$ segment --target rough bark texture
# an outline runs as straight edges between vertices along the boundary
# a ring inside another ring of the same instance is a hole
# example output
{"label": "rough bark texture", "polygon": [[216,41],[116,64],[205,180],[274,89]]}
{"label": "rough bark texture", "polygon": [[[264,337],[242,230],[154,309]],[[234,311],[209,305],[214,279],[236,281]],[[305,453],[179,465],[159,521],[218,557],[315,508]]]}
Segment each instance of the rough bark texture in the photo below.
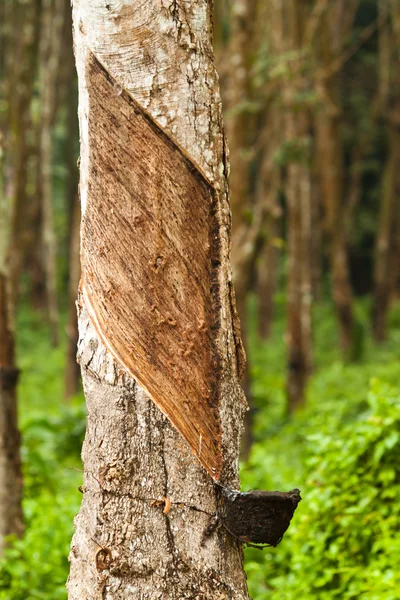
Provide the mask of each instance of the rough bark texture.
{"label": "rough bark texture", "polygon": [[[70,599],[191,599],[248,599],[243,571],[241,546],[224,531],[201,543],[209,518],[202,510],[212,514],[216,506],[216,493],[212,481],[184,440],[137,383],[118,365],[107,351],[90,319],[82,296],[79,317],[80,339],[78,349],[88,410],[87,433],[83,450],[85,476],[83,500],[71,549],[71,570],[68,586]],[[229,235],[230,217],[226,183],[226,163],[217,75],[214,68],[211,44],[211,16],[209,3],[201,1],[188,3],[177,1],[172,4],[147,0],[139,5],[135,2],[75,0],[74,5],[74,26],[80,97],[81,165],[81,194],[83,218],[102,203],[102,196],[91,197],[89,175],[95,167],[96,145],[102,142],[90,136],[93,103],[97,92],[88,85],[87,70],[89,58],[92,52],[117,82],[122,97],[127,93],[139,102],[204,173],[215,190],[216,212],[219,224],[220,264],[218,272],[220,303],[215,343],[220,353],[220,396],[219,415],[222,433],[222,461],[221,482],[236,488],[241,426],[245,405],[239,379],[242,352],[233,302],[229,257]],[[135,167],[121,155],[120,175]],[[128,157],[134,143],[129,137],[123,140]],[[115,137],[112,120],[103,135]],[[164,506],[151,501],[168,497]],[[163,228],[173,227],[173,214]],[[185,358],[174,356],[178,366]]]}

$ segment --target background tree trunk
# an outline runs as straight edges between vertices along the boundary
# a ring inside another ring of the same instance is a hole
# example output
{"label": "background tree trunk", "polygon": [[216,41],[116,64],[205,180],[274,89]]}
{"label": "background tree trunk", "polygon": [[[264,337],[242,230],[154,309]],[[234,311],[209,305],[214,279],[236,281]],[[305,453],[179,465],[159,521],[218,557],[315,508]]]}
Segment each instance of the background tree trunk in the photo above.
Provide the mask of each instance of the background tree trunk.
{"label": "background tree trunk", "polygon": [[42,238],[43,254],[46,282],[46,289],[48,316],[50,326],[52,343],[56,347],[59,342],[59,316],[57,296],[56,255],[56,243],[54,227],[52,177],[52,144],[51,133],[56,113],[61,52],[64,9],[64,0],[42,0],[42,15],[40,49],[40,104],[41,108],[40,131],[40,156],[39,160],[42,222]]}
{"label": "background tree trunk", "polygon": [[[307,102],[302,98],[307,96],[310,85],[310,79],[301,73],[299,66],[301,64],[308,19],[308,10],[301,1],[293,0],[287,4],[282,3],[283,25],[281,37],[286,52],[296,53],[298,59],[291,62],[294,74],[284,84],[284,123],[286,155],[286,172],[285,191],[287,203],[288,241],[287,306],[287,334],[288,356],[287,393],[289,413],[304,402],[305,388],[312,366],[312,320],[311,316],[312,290],[312,270],[311,247],[312,225],[311,148],[311,119]],[[300,73],[296,75],[296,68]]]}
{"label": "background tree trunk", "polygon": [[340,94],[340,66],[333,68],[335,61],[339,61],[353,22],[358,5],[357,0],[350,5],[341,0],[328,6],[321,17],[317,33],[316,56],[316,64],[319,68],[317,75],[317,87],[320,105],[316,121],[317,131],[317,145],[320,164],[319,171],[325,209],[325,224],[329,242],[329,255],[331,267],[332,293],[338,319],[341,348],[346,358],[350,356],[354,338],[354,323],[352,303],[352,292],[348,262],[347,239],[347,206],[349,198],[344,189],[344,154],[342,138],[342,110]]}
{"label": "background tree trunk", "polygon": [[[13,308],[11,304],[11,288],[5,268],[3,254],[0,258],[0,410],[0,547],[0,555],[4,551],[4,537],[11,534],[21,536],[23,529],[22,502],[22,479],[20,455],[20,436],[17,421],[17,391],[18,371],[15,360],[15,347],[13,322]],[[0,234],[4,235],[4,230],[0,225]],[[0,221],[4,215],[0,213]]]}
{"label": "background tree trunk", "polygon": [[256,192],[257,197],[256,204],[262,208],[263,214],[263,221],[262,234],[264,238],[264,243],[257,264],[257,277],[259,301],[258,333],[262,339],[268,339],[270,332],[274,309],[274,296],[278,285],[279,247],[282,236],[281,227],[282,210],[279,203],[279,195],[282,185],[281,167],[276,163],[276,158],[281,146],[281,136],[283,123],[281,106],[273,100],[267,103],[265,111],[266,117],[263,133],[264,147],[261,157],[261,163]]}
{"label": "background tree trunk", "polygon": [[[76,529],[71,550],[71,570],[68,586],[70,600],[104,598],[121,600],[136,597],[169,599],[199,597],[212,600],[219,598],[243,600],[248,598],[242,564],[242,551],[239,543],[223,532],[220,541],[214,535],[202,546],[201,541],[210,518],[202,511],[215,512],[216,492],[212,482],[184,441],[145,393],[108,354],[93,326],[82,302],[79,317],[79,355],[88,411],[87,432],[83,450],[85,476],[83,503],[75,523]],[[89,110],[95,100],[96,89],[88,80],[89,48],[117,81],[116,94],[125,88],[163,127],[206,174],[218,191],[218,211],[221,221],[221,291],[220,326],[225,335],[219,342],[223,351],[221,405],[220,412],[223,430],[223,461],[222,480],[225,485],[237,486],[239,442],[244,405],[237,364],[240,340],[233,324],[235,319],[229,261],[229,207],[226,190],[226,163],[218,85],[212,57],[210,3],[202,1],[165,3],[161,8],[156,0],[147,0],[139,5],[131,0],[122,5],[116,0],[110,0],[106,5],[101,1],[74,0],[74,25],[80,101],[82,219],[84,224],[89,185],[88,176],[93,149],[89,145],[88,130],[96,116]],[[152,505],[151,500],[169,497],[171,511]],[[121,170],[133,168],[128,164],[121,164]]]}
{"label": "background tree trunk", "polygon": [[[398,168],[400,155],[400,96],[399,89],[400,77],[398,73],[398,59],[400,47],[400,8],[398,3],[385,0],[380,0],[379,5],[382,22],[379,33],[379,66],[380,70],[379,111],[385,122],[388,139],[388,158],[382,181],[382,189],[378,232],[376,241],[374,275],[374,292],[372,316],[373,333],[376,341],[383,342],[386,338],[386,327],[387,315],[395,286],[396,263],[398,262],[397,243],[397,233],[400,227],[399,209],[400,177]],[[388,12],[391,18],[387,20]]]}
{"label": "background tree trunk", "polygon": [[35,10],[37,6],[35,1],[24,3],[3,2],[3,14],[10,28],[1,27],[0,102],[3,106],[0,125],[0,553],[4,548],[4,537],[10,534],[21,535],[23,529],[22,502],[22,479],[20,455],[20,437],[17,420],[17,390],[18,370],[16,364],[14,323],[21,269],[26,251],[24,211],[27,203],[28,161],[29,157],[30,107],[38,30]]}

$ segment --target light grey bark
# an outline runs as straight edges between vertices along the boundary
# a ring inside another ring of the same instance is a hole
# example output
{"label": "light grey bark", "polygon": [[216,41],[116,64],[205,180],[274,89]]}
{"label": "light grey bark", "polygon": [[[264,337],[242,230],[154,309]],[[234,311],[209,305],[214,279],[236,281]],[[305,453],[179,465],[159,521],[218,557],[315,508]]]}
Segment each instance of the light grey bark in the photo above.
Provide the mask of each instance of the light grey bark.
{"label": "light grey bark", "polygon": [[[81,296],[79,311],[79,340],[78,351],[88,410],[87,432],[83,450],[85,476],[83,502],[75,523],[76,529],[70,554],[71,570],[67,586],[70,600],[111,599],[183,599],[244,600],[248,598],[242,563],[242,546],[223,531],[200,544],[210,517],[194,508],[213,514],[216,506],[215,490],[211,478],[200,465],[185,442],[145,393],[112,358],[98,337]],[[88,133],[90,122],[89,102],[91,91],[87,84],[85,67],[90,50],[119,84],[138,101],[203,171],[218,191],[222,265],[220,272],[221,297],[219,346],[223,357],[220,413],[223,433],[223,466],[221,482],[237,488],[239,442],[245,405],[238,375],[237,358],[238,338],[234,331],[235,316],[229,259],[230,239],[230,214],[226,183],[227,173],[218,80],[213,63],[210,4],[203,0],[166,2],[162,0],[126,1],[75,0],[73,9],[76,59],[79,79],[81,154],[81,203],[83,220],[88,200],[88,175],[91,157]],[[170,511],[151,502],[164,497],[171,501]]]}

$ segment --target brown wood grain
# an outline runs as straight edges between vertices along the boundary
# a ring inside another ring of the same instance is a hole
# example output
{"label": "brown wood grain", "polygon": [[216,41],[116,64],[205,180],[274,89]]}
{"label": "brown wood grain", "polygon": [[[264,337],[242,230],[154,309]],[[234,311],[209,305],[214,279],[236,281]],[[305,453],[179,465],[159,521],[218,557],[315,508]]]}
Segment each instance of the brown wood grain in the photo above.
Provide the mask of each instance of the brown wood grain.
{"label": "brown wood grain", "polygon": [[93,55],[89,54],[86,73],[91,92],[89,100],[89,180],[82,224],[82,260],[83,288],[93,322],[104,343],[113,355],[141,385],[185,439],[212,477],[218,480],[221,468],[221,436],[219,410],[220,390],[220,356],[217,342],[219,331],[220,288],[218,279],[220,263],[219,230],[214,189],[197,167],[136,102],[114,81]]}

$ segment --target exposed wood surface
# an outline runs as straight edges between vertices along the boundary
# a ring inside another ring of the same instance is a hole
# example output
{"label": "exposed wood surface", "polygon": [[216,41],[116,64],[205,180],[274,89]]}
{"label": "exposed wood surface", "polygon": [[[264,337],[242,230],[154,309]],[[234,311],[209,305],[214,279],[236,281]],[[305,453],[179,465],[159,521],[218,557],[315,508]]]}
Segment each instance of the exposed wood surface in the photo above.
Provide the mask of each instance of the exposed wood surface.
{"label": "exposed wood surface", "polygon": [[108,349],[149,394],[186,440],[203,465],[214,478],[219,478],[221,463],[221,439],[218,407],[220,388],[220,361],[215,341],[220,303],[218,275],[220,263],[219,225],[216,214],[214,190],[196,166],[112,77],[107,73],[94,56],[89,54],[87,78],[93,92],[90,97],[89,140],[92,149],[87,200],[82,229],[83,287],[87,297],[89,311],[98,332]]}

